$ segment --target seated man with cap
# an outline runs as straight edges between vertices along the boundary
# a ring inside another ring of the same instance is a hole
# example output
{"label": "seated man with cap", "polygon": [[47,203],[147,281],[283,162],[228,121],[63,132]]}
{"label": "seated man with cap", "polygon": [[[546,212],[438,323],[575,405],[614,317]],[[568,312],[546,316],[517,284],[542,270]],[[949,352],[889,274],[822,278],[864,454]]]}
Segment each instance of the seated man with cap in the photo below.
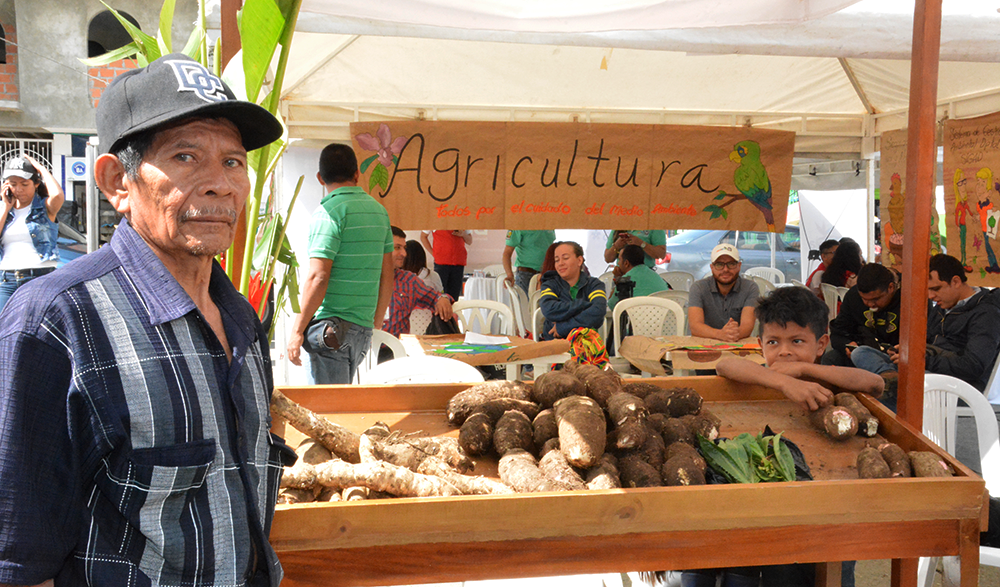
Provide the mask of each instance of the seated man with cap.
{"label": "seated man with cap", "polygon": [[238,99],[218,77],[184,54],[170,54],[118,76],[103,92],[95,115],[101,153],[94,165],[96,184],[123,218],[108,245],[18,289],[4,308],[0,327],[0,409],[4,422],[0,445],[0,584],[97,586],[180,585],[279,586],[282,568],[268,540],[282,468],[295,462],[294,453],[270,432],[273,383],[268,339],[253,308],[235,288],[215,258],[229,248],[249,194],[248,153],[280,138],[282,124],[264,108]]}
{"label": "seated man with cap", "polygon": [[755,282],[740,275],[741,263],[739,252],[733,244],[722,243],[713,248],[710,258],[711,275],[694,283],[689,291],[688,319],[691,333],[694,336],[732,342],[751,336],[755,323],[754,308],[760,295],[758,286]]}

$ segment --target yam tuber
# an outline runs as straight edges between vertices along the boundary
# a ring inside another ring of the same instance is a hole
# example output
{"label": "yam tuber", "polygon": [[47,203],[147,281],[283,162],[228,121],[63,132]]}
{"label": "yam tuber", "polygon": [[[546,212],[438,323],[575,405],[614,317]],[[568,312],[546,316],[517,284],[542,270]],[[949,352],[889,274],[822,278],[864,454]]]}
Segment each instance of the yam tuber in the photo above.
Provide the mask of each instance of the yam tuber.
{"label": "yam tuber", "polygon": [[560,444],[560,449],[571,465],[582,468],[589,468],[598,462],[605,450],[606,442],[606,421],[603,411],[594,399],[582,396],[571,396],[560,400],[554,406],[557,420]]}
{"label": "yam tuber", "polygon": [[879,421],[861,402],[853,393],[842,392],[835,395],[834,399],[835,405],[843,407],[852,412],[858,422],[858,433],[867,437],[874,437],[878,431]]}
{"label": "yam tuber", "polygon": [[815,427],[826,432],[832,438],[836,440],[843,440],[854,436],[857,432],[858,426],[858,422],[852,413],[845,408],[833,405],[829,405],[810,413],[810,420]]}
{"label": "yam tuber", "polygon": [[539,404],[544,408],[551,408],[557,400],[573,395],[587,395],[586,388],[583,382],[575,376],[562,370],[545,373],[539,376],[535,381],[531,391],[531,399]]}
{"label": "yam tuber", "polygon": [[902,448],[893,443],[886,442],[877,447],[889,467],[892,477],[912,477],[912,471],[909,457]]}
{"label": "yam tuber", "polygon": [[318,483],[325,486],[344,488],[359,486],[397,496],[408,497],[450,496],[461,493],[453,486],[439,477],[415,473],[409,469],[381,461],[353,464],[340,460],[332,460],[314,467]]}
{"label": "yam tuber", "polygon": [[675,442],[667,447],[665,451],[666,460],[670,460],[679,456],[688,456],[692,461],[703,473],[707,468],[707,463],[704,458],[698,450],[689,444],[682,442]]}
{"label": "yam tuber", "polygon": [[650,413],[663,413],[675,418],[690,414],[697,414],[701,409],[703,401],[701,396],[694,389],[686,388],[674,388],[676,389],[663,390],[651,393],[645,398],[646,406]]}
{"label": "yam tuber", "polygon": [[676,418],[685,425],[695,436],[700,435],[710,440],[714,440],[719,437],[719,431],[720,421],[709,412],[704,409],[697,414],[690,414]]}
{"label": "yam tuber", "polygon": [[460,426],[470,414],[488,401],[501,398],[512,398],[526,401],[530,401],[530,390],[521,382],[514,382],[502,380],[491,380],[476,385],[457,394],[447,403],[447,415],[449,423],[455,426]]}
{"label": "yam tuber", "polygon": [[473,413],[484,413],[489,416],[494,425],[505,412],[512,410],[519,411],[525,414],[530,419],[535,418],[541,409],[539,405],[533,401],[527,401],[510,398],[500,398],[486,402],[476,409]]}
{"label": "yam tuber", "polygon": [[537,462],[533,456],[525,450],[514,449],[509,451],[500,458],[498,469],[501,481],[518,492],[560,491],[565,489],[565,487],[547,478],[539,468]]}
{"label": "yam tuber", "polygon": [[583,480],[573,467],[569,464],[564,455],[558,450],[550,450],[543,455],[539,461],[538,466],[541,471],[547,478],[567,487],[569,490],[583,490],[587,487]]}
{"label": "yam tuber", "polygon": [[313,488],[303,489],[287,487],[280,490],[277,499],[277,504],[286,504],[307,503],[317,501],[317,491]]}
{"label": "yam tuber", "polygon": [[619,464],[620,479],[622,487],[656,487],[663,486],[660,471],[641,458],[634,456],[630,456],[620,459]]}
{"label": "yam tuber", "polygon": [[622,391],[629,393],[644,400],[649,394],[661,391],[663,391],[663,388],[644,381],[631,381],[622,383]]}
{"label": "yam tuber", "polygon": [[545,409],[538,413],[532,422],[534,433],[534,443],[536,447],[542,447],[550,438],[558,438],[558,427],[554,410],[550,409]]}
{"label": "yam tuber", "polygon": [[494,426],[489,416],[481,412],[470,415],[461,426],[459,434],[459,443],[466,454],[477,456],[485,454],[491,450],[493,445]]}
{"label": "yam tuber", "polygon": [[642,446],[618,453],[619,458],[636,457],[640,458],[655,468],[659,468],[663,463],[665,459],[665,446],[661,435],[650,427],[647,430],[646,439]]}
{"label": "yam tuber", "polygon": [[359,448],[363,462],[380,460],[416,471],[421,463],[427,459],[433,459],[460,472],[466,472],[474,469],[475,463],[464,454],[459,444],[455,439],[446,437],[421,437],[411,434],[404,434],[397,432],[390,432],[388,425],[382,422],[377,422],[361,436]]}
{"label": "yam tuber", "polygon": [[706,485],[705,469],[701,468],[695,460],[690,454],[678,454],[665,462],[662,466],[661,471],[661,475],[663,483],[668,486],[681,486]]}
{"label": "yam tuber", "polygon": [[617,459],[609,453],[605,453],[601,458],[597,465],[587,471],[586,482],[587,489],[593,490],[598,489],[613,489],[620,488],[621,486],[617,464]]}
{"label": "yam tuber", "polygon": [[532,425],[530,419],[522,412],[511,410],[501,416],[495,427],[493,437],[493,445],[497,454],[501,456],[513,449],[520,449],[530,452],[534,452],[534,438]]}
{"label": "yam tuber", "polygon": [[[668,446],[676,442],[683,442],[695,447],[696,439],[694,431],[685,422],[678,418],[672,418],[666,417],[662,424],[661,433],[664,443]],[[651,419],[657,415],[651,414]],[[666,414],[658,414],[662,417]]]}
{"label": "yam tuber", "polygon": [[272,414],[282,417],[292,426],[304,434],[316,440],[338,457],[352,463],[360,463],[359,446],[359,435],[352,432],[301,406],[289,399],[278,390],[274,388],[271,398],[271,406]]}
{"label": "yam tuber", "polygon": [[647,432],[646,420],[648,413],[642,400],[631,394],[623,392],[618,392],[609,397],[607,404],[607,410],[611,420],[615,426],[614,438],[616,448],[623,449],[637,448],[645,443]]}
{"label": "yam tuber", "polygon": [[889,466],[881,454],[877,449],[870,447],[865,447],[858,453],[856,464],[859,478],[864,479],[869,479],[888,478],[892,476]]}
{"label": "yam tuber", "polygon": [[622,381],[619,375],[612,370],[603,370],[593,365],[579,365],[573,374],[584,383],[587,395],[594,399],[602,408],[606,407],[608,398],[614,393],[621,391]]}
{"label": "yam tuber", "polygon": [[909,455],[912,471],[914,477],[948,477],[953,475],[951,468],[946,461],[933,452],[927,451],[911,451]]}

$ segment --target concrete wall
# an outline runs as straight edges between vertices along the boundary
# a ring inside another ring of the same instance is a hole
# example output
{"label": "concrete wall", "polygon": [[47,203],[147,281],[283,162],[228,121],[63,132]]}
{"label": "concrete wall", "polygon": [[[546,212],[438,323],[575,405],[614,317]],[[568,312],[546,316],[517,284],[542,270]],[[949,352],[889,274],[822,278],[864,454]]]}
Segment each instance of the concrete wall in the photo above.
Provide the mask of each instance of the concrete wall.
{"label": "concrete wall", "polygon": [[[91,100],[88,69],[79,59],[87,57],[87,43],[88,27],[94,16],[107,9],[97,0],[0,0],[0,23],[14,26],[18,46],[17,57],[18,110],[0,111],[0,131],[51,132],[72,132],[89,133],[94,131],[95,109]],[[161,0],[112,0],[109,4],[125,11],[136,19],[144,32],[154,36],[158,26]],[[179,0],[176,7],[173,31],[174,47],[181,48],[189,36],[197,11],[197,2],[193,0]]]}

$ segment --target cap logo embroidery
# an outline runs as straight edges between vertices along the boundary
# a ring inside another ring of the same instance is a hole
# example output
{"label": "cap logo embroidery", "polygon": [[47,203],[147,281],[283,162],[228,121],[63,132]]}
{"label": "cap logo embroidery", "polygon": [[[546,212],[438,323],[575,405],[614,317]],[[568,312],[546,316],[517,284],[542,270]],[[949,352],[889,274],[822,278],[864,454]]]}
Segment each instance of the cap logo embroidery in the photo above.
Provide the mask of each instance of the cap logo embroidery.
{"label": "cap logo embroidery", "polygon": [[220,102],[228,99],[222,81],[217,77],[213,75],[202,65],[196,62],[175,60],[166,62],[171,66],[178,81],[178,92],[187,91],[194,92],[198,97],[207,102]]}

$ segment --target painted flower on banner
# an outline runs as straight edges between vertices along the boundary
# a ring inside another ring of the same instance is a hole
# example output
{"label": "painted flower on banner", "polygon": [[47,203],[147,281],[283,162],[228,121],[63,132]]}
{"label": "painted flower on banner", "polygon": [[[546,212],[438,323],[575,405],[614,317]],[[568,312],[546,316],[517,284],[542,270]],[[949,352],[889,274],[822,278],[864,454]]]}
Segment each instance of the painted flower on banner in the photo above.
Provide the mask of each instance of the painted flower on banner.
{"label": "painted flower on banner", "polygon": [[384,191],[388,188],[388,168],[398,162],[398,157],[407,141],[407,137],[400,136],[393,139],[391,132],[387,124],[381,123],[374,137],[370,133],[356,134],[355,139],[363,150],[375,152],[375,154],[364,160],[359,167],[361,173],[366,173],[369,167],[375,162],[369,181],[369,192],[377,185],[381,186]]}

